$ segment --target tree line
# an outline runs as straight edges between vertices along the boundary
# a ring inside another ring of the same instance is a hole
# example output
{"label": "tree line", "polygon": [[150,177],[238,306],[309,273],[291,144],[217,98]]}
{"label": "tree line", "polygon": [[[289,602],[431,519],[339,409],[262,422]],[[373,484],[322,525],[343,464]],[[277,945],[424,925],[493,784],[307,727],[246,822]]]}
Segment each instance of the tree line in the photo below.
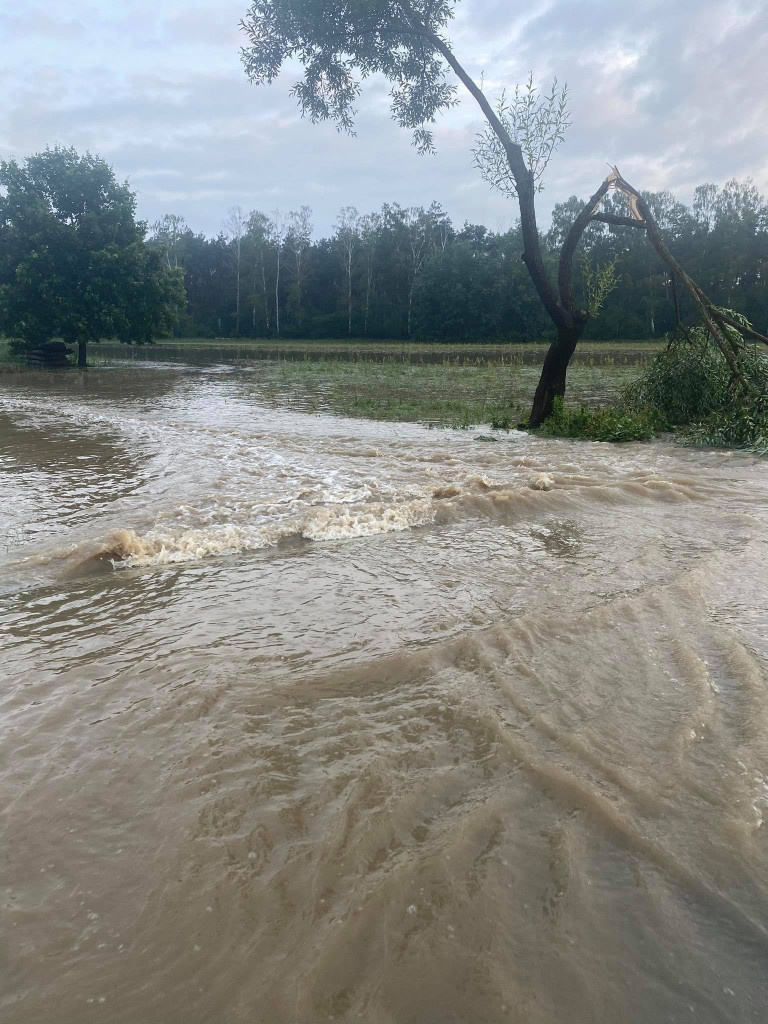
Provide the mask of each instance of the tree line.
{"label": "tree line", "polygon": [[[229,210],[215,238],[194,232],[182,217],[168,213],[153,225],[146,245],[161,252],[168,267],[182,272],[186,299],[177,309],[174,331],[178,336],[320,338],[345,336],[449,341],[530,340],[549,336],[552,327],[520,256],[523,246],[520,226],[498,232],[476,223],[456,227],[439,203],[411,208],[392,203],[364,215],[351,206],[342,207],[329,237],[314,238],[312,211],[307,205],[289,213]],[[685,266],[717,304],[742,313],[754,324],[768,325],[768,204],[751,181],[730,181],[721,187],[707,183],[696,188],[691,206],[678,201],[670,192],[642,193],[675,259]],[[675,325],[675,293],[669,269],[641,234],[605,222],[593,221],[586,227],[573,273],[578,299],[593,312],[585,336],[595,339],[661,337]],[[554,207],[551,226],[542,239],[543,259],[553,272],[570,227],[586,204],[574,196]],[[626,217],[626,197],[610,193],[601,202],[606,219]],[[688,300],[678,295],[685,315]]]}

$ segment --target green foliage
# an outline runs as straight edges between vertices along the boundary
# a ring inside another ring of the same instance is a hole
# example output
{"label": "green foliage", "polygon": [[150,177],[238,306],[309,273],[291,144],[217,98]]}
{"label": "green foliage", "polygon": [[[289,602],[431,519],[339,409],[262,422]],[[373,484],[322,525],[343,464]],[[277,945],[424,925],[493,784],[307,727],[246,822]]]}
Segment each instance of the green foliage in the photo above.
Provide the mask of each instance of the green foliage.
{"label": "green foliage", "polygon": [[536,431],[541,435],[554,437],[575,438],[594,441],[621,442],[649,440],[656,433],[666,428],[666,422],[658,412],[649,408],[628,409],[620,406],[589,408],[583,406],[577,410],[565,407],[562,398],[555,398],[552,416]]}
{"label": "green foliage", "polygon": [[625,398],[632,407],[650,406],[660,410],[673,425],[682,425],[703,419],[722,407],[726,400],[731,380],[730,370],[719,349],[709,341],[701,329],[693,329],[688,340],[678,335],[655,357],[642,377],[628,387]]}
{"label": "green foliage", "polygon": [[454,0],[414,0],[396,5],[387,0],[253,0],[242,25],[250,43],[240,51],[247,76],[256,84],[273,82],[287,60],[301,63],[304,76],[291,88],[303,114],[315,122],[332,119],[340,130],[353,132],[356,99],[360,91],[360,80],[381,73],[391,82],[391,114],[400,125],[413,131],[415,145],[422,152],[434,148],[430,126],[437,114],[455,103],[455,87],[446,81],[446,65],[426,35],[439,32],[453,16]]}
{"label": "green foliage", "polygon": [[[516,85],[512,96],[504,89],[496,105],[496,114],[510,137],[521,147],[526,164],[534,177],[536,191],[543,191],[542,176],[555,151],[563,141],[570,122],[567,85],[559,88],[557,78],[553,80],[549,93],[542,96],[536,86],[531,72],[525,86]],[[474,152],[475,163],[484,179],[493,187],[512,199],[517,197],[517,186],[511,173],[506,153],[498,137],[489,125],[477,137]]]}
{"label": "green foliage", "polygon": [[516,417],[511,410],[502,409],[490,417],[489,424],[492,429],[510,431],[508,430],[513,429],[519,419],[519,409]]}
{"label": "green foliage", "polygon": [[120,184],[107,164],[95,156],[57,147],[28,158],[21,166],[14,161],[0,161],[0,281],[0,331],[13,339],[17,348],[37,348],[57,336],[70,345],[112,336],[127,342],[150,342],[155,334],[168,333],[173,323],[171,304],[184,302],[181,272],[166,269],[162,252],[144,244],[144,225],[135,220],[135,197],[126,184]]}
{"label": "green foliage", "polygon": [[[416,276],[412,300],[412,339],[449,341],[524,340],[548,337],[551,329],[520,256],[522,244],[519,228],[496,232],[478,224],[455,225],[437,203],[411,211],[391,202],[369,217],[353,262],[352,297],[352,334],[362,338],[407,338],[409,287],[415,262],[411,242],[424,243],[427,250]],[[685,207],[668,194],[645,194],[676,255],[721,305],[740,310],[765,333],[768,320],[768,206],[748,189],[738,205],[731,198],[744,190],[732,182],[719,195],[706,235],[695,207]],[[586,258],[575,261],[575,290],[590,305],[590,287],[601,308],[588,324],[586,338],[599,340],[663,338],[675,323],[673,293],[662,266],[642,233],[595,223],[588,227],[582,244]],[[184,272],[187,302],[178,308],[177,333],[215,338],[236,335],[236,263],[233,241],[221,236],[207,238],[182,225],[177,231],[178,217],[159,221],[148,244]],[[334,239],[314,239],[303,254],[301,296],[289,238],[283,248],[279,295],[282,337],[334,338],[349,333],[347,280]],[[276,250],[266,214],[253,212],[242,240],[241,264],[242,290],[240,336],[267,337],[274,333]],[[552,228],[547,236],[544,258],[556,270],[556,252],[584,201],[575,197],[555,208]],[[615,290],[592,286],[589,279],[615,266]],[[605,197],[606,212],[622,213],[617,197]],[[694,315],[681,295],[684,317]]]}
{"label": "green foliage", "polygon": [[[764,451],[768,450],[768,355],[758,347],[741,345],[738,358],[741,380],[735,379],[721,351],[704,328],[695,328],[683,336],[675,336],[655,358],[640,378],[627,387],[623,398],[631,408],[652,407],[678,428],[681,439],[691,444],[728,446]],[[730,310],[723,311],[746,324],[745,318]]]}
{"label": "green foliage", "polygon": [[584,287],[587,299],[587,309],[591,318],[597,318],[608,296],[618,285],[616,270],[616,258],[601,266],[593,267],[585,258],[583,272]]}

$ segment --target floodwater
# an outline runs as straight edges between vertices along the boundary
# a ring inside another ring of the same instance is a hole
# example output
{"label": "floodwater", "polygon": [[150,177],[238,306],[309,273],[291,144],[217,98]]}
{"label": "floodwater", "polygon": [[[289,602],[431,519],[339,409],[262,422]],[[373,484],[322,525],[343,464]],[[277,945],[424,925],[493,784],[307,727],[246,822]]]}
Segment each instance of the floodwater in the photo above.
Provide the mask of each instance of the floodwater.
{"label": "floodwater", "polygon": [[747,455],[659,444],[618,446],[538,439],[513,432],[493,444],[477,442],[477,431],[440,431],[274,408],[259,398],[258,374],[218,367],[148,367],[26,377],[0,382],[0,622],[2,629],[0,748],[2,943],[0,1014],[5,1024],[313,1024],[329,1020],[373,1024],[596,1024],[766,1021],[768,1015],[768,463]]}

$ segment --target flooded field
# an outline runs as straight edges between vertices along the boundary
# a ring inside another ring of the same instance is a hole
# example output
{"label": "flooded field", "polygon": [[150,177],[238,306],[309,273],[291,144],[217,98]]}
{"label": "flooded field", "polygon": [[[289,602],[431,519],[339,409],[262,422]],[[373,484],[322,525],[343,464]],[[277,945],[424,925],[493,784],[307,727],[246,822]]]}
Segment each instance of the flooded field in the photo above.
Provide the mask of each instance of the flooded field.
{"label": "flooded field", "polygon": [[[216,363],[252,374],[252,386],[259,399],[279,408],[287,406],[305,411],[328,411],[351,416],[459,427],[499,422],[514,426],[528,414],[547,346],[539,343],[494,345],[409,344],[343,341],[244,343],[205,341],[129,348],[115,344],[94,347],[96,367],[118,368],[165,365],[207,368]],[[660,346],[656,341],[617,344],[585,342],[577,349],[569,375],[568,403],[592,405],[618,398],[623,387],[645,367]]]}
{"label": "flooded field", "polygon": [[[443,402],[525,402],[530,391],[526,365],[410,365],[395,371],[261,362],[180,361],[153,350],[155,361],[81,373],[5,375],[0,381],[0,607],[4,685],[0,692],[3,942],[0,1013],[7,1024],[241,1024],[311,1024],[328,1020],[374,1024],[624,1024],[765,1021],[768,998],[768,539],[768,461],[742,454],[653,443],[618,446],[543,439],[499,430],[495,444],[477,442],[489,429],[431,429],[428,422],[377,422],[364,418],[365,402],[417,401],[426,386]],[[573,399],[594,402],[632,372],[614,363],[576,368]]]}

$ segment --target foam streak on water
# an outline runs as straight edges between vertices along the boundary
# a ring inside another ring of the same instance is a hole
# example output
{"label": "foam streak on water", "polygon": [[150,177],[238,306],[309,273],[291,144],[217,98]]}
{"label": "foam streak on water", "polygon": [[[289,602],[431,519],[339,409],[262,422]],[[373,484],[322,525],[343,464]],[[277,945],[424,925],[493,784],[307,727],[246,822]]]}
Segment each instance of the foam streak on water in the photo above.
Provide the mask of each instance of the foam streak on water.
{"label": "foam streak on water", "polygon": [[271,410],[260,398],[257,374],[161,369],[21,379],[0,392],[0,609],[4,684],[0,692],[0,789],[4,958],[0,1010],[8,1024],[259,1022],[283,1024],[365,1020],[368,1024],[763,1021],[768,1000],[768,618],[766,610],[768,464],[748,456],[654,445],[608,446],[504,435],[498,444],[477,444],[474,434]]}

